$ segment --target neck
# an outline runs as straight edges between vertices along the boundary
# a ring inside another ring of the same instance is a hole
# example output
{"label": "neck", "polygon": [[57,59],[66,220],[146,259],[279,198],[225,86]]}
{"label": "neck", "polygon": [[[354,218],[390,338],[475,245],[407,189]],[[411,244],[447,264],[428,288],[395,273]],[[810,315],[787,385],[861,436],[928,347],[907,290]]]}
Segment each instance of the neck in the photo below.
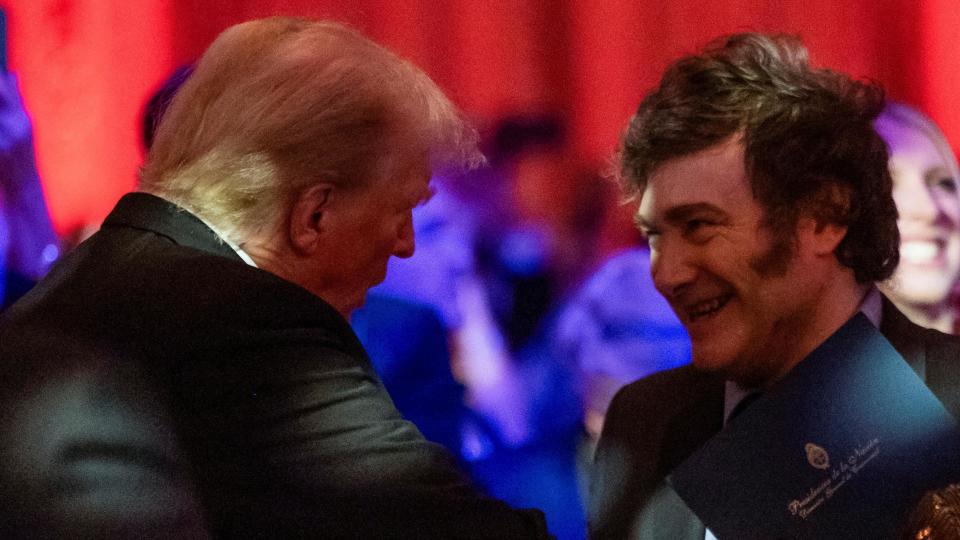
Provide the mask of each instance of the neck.
{"label": "neck", "polygon": [[821,292],[803,313],[798,314],[797,320],[784,322],[791,327],[785,334],[786,339],[792,342],[784,344],[784,351],[789,351],[786,357],[781,357],[775,369],[763,376],[751,381],[737,381],[748,387],[767,388],[782,378],[832,335],[852,317],[857,313],[871,285],[858,285],[851,274],[845,274],[843,279],[824,280]]}
{"label": "neck", "polygon": [[243,249],[251,258],[256,263],[257,267],[274,274],[286,280],[294,283],[298,283],[296,279],[297,274],[295,265],[289,263],[289,258],[284,256],[282,252],[265,243],[253,241],[248,241],[243,244]]}
{"label": "neck", "polygon": [[319,272],[309,262],[263,243],[247,242],[244,246],[244,250],[253,260],[260,269],[267,271],[285,280],[301,287],[328,303],[343,317],[348,320],[352,312],[358,307],[348,294],[341,293],[341,291],[330,287],[318,280]]}

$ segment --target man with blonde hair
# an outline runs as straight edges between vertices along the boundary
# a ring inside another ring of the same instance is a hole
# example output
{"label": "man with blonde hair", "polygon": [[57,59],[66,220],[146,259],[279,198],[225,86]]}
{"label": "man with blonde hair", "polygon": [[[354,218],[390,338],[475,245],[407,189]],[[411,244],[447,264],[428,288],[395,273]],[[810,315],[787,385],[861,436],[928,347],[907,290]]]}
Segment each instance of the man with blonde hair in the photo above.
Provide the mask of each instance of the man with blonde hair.
{"label": "man with blonde hair", "polygon": [[434,168],[469,166],[478,160],[474,133],[435,84],[421,71],[351,29],[336,23],[273,17],[231,27],[215,40],[171,103],[162,120],[142,174],[140,192],[124,195],[98,232],[63,261],[0,321],[0,356],[8,370],[0,396],[7,412],[0,420],[5,528],[17,532],[115,537],[477,537],[505,538],[546,536],[541,514],[516,510],[482,495],[457,472],[450,457],[400,417],[346,320],[372,286],[383,279],[388,258],[413,254],[412,208],[430,196],[428,181]]}

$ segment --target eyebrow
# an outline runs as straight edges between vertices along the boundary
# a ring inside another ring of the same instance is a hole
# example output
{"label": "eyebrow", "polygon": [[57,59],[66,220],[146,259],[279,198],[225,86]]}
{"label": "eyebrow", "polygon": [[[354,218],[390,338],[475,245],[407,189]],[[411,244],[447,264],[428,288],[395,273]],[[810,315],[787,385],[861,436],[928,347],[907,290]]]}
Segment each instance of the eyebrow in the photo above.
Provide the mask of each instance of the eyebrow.
{"label": "eyebrow", "polygon": [[946,177],[955,178],[947,166],[943,165],[938,165],[927,170],[924,176],[924,180],[928,181],[936,181]]}
{"label": "eyebrow", "polygon": [[670,223],[682,222],[695,216],[700,217],[712,217],[716,219],[725,218],[728,213],[713,204],[701,202],[702,203],[696,203],[676,206],[668,209],[664,214],[665,220]]}
{"label": "eyebrow", "polygon": [[425,204],[429,202],[437,193],[436,188],[431,185],[425,190],[419,194],[415,201],[415,206],[420,206]]}
{"label": "eyebrow", "polygon": [[[727,219],[728,213],[713,204],[701,202],[675,206],[668,209],[664,212],[662,221],[671,224],[681,223],[693,217],[707,217],[719,220]],[[657,230],[657,224],[646,219],[638,213],[633,218],[635,226],[642,231],[645,230]]]}

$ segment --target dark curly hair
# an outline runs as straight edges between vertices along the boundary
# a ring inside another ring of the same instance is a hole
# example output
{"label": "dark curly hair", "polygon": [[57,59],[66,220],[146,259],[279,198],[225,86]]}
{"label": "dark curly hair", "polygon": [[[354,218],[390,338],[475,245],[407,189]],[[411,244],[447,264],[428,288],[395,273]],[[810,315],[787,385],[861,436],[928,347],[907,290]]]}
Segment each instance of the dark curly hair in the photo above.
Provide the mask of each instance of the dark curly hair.
{"label": "dark curly hair", "polygon": [[664,162],[714,146],[733,136],[741,137],[753,195],[765,209],[766,221],[778,240],[792,245],[797,219],[802,215],[812,216],[819,222],[847,226],[847,233],[835,253],[840,263],[852,269],[859,283],[888,279],[899,261],[899,240],[886,145],[871,125],[884,106],[883,90],[873,83],[861,82],[829,70],[810,67],[806,50],[797,37],[744,33],[721,38],[708,45],[701,54],[684,57],[669,66],[658,88],[644,98],[625,131],[620,147],[621,183],[628,197],[641,194],[650,175]]}

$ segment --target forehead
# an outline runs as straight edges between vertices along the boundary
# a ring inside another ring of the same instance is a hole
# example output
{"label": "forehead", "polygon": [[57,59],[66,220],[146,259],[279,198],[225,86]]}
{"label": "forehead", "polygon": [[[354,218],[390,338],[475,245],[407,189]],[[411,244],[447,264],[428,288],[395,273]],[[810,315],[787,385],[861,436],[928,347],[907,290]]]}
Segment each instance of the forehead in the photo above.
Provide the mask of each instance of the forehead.
{"label": "forehead", "polygon": [[743,146],[738,137],[733,137],[716,145],[695,153],[669,160],[657,168],[649,178],[642,193],[637,218],[642,223],[657,224],[668,218],[671,212],[681,208],[709,207],[728,213],[734,213],[756,207],[757,203],[753,197],[746,171]]}
{"label": "forehead", "polygon": [[944,153],[949,150],[942,147],[941,143],[930,133],[925,128],[899,121],[886,119],[881,119],[876,122],[877,131],[888,145],[892,160],[902,156],[908,156],[913,159],[924,157],[926,161],[937,160],[946,163],[949,159]]}
{"label": "forehead", "polygon": [[404,198],[419,198],[428,193],[432,170],[428,159],[417,157],[406,157],[402,160],[398,160],[389,172],[381,177],[380,184],[387,187],[387,191],[392,191],[394,195]]}

